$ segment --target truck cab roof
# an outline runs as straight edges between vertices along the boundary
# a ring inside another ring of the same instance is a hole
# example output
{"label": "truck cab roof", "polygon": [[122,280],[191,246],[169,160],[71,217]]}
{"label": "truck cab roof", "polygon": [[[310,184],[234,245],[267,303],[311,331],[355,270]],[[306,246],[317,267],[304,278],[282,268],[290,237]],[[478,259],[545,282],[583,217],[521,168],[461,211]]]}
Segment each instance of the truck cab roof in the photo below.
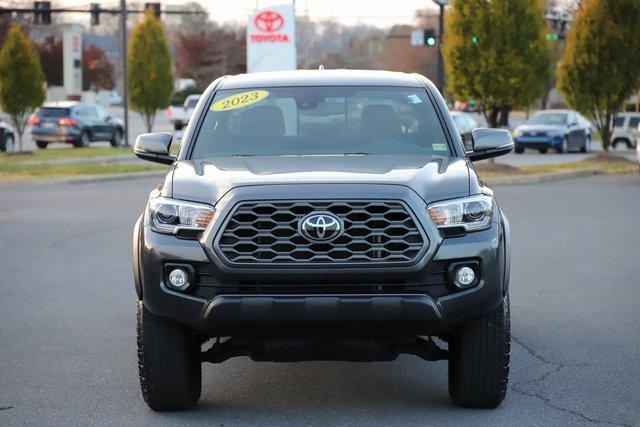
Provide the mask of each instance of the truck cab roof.
{"label": "truck cab roof", "polygon": [[224,78],[220,83],[219,89],[237,89],[263,87],[312,86],[386,86],[409,87],[425,87],[425,81],[424,77],[413,74],[398,72],[370,70],[297,70],[290,71],[267,72],[235,75]]}

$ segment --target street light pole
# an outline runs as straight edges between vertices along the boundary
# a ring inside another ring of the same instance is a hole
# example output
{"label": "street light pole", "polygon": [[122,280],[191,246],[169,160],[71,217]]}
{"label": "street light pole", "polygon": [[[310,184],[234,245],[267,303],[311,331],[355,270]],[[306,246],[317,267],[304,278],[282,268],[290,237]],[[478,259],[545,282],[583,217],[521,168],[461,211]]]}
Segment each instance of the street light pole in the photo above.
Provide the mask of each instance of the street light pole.
{"label": "street light pole", "polygon": [[439,7],[439,15],[438,50],[438,65],[437,69],[438,75],[438,89],[442,92],[444,92],[445,86],[445,78],[443,58],[442,51],[442,46],[444,34],[444,20],[445,8],[448,3],[448,0],[433,0]]}
{"label": "street light pole", "polygon": [[123,140],[125,145],[130,145],[129,138],[128,104],[128,68],[127,45],[127,17],[126,0],[120,0],[121,30],[122,71],[123,81],[123,96],[124,118]]}

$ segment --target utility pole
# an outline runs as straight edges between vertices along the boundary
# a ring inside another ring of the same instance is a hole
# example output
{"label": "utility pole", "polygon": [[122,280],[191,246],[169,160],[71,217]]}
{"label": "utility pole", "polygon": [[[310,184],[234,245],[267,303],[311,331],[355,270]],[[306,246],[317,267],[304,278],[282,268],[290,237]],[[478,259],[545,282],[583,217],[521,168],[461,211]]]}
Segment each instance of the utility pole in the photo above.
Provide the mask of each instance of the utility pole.
{"label": "utility pole", "polygon": [[448,3],[448,0],[433,0],[439,7],[439,11],[438,48],[438,65],[437,70],[438,78],[438,82],[437,86],[441,93],[444,93],[445,87],[444,63],[443,59],[442,50],[442,46],[444,34],[444,20],[445,8]]}
{"label": "utility pole", "polygon": [[126,0],[121,0],[120,3],[121,27],[121,41],[122,63],[123,89],[124,126],[123,136],[124,140],[124,145],[128,146],[131,145],[129,141],[128,92],[128,67],[127,44],[127,17]]}

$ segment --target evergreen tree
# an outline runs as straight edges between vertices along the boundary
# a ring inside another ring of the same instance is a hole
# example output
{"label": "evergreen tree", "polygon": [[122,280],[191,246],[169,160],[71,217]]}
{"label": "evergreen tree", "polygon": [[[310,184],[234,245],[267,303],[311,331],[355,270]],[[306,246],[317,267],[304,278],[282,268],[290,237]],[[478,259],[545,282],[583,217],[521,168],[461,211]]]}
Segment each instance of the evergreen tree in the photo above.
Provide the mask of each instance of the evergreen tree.
{"label": "evergreen tree", "polygon": [[19,25],[14,23],[10,28],[7,38],[0,52],[0,108],[9,115],[12,123],[18,136],[19,150],[22,151],[22,138],[27,122],[29,114],[43,103],[46,97],[46,92],[44,84],[44,74],[42,70],[38,53],[30,38],[23,32]]}
{"label": "evergreen tree", "polygon": [[140,113],[144,118],[148,132],[151,132],[157,110],[169,107],[173,90],[173,77],[171,69],[172,65],[168,44],[162,23],[157,19],[151,10],[147,10],[144,18],[134,29],[131,36],[128,55],[129,75],[129,97],[132,109]]}

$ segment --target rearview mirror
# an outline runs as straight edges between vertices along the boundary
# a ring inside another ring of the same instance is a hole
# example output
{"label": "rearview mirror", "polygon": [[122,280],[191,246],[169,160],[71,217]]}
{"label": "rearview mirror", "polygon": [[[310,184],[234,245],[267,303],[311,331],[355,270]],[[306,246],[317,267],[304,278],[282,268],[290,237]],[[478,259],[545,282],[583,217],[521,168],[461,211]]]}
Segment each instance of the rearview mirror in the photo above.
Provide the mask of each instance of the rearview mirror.
{"label": "rearview mirror", "polygon": [[473,161],[486,159],[503,155],[511,152],[514,147],[514,143],[509,131],[501,129],[478,128],[471,131],[471,136],[473,151],[467,151],[467,156]]}
{"label": "rearview mirror", "polygon": [[157,133],[148,133],[139,135],[136,139],[134,147],[134,154],[141,159],[153,162],[165,164],[172,164],[175,160],[177,156],[170,155],[169,152],[170,146],[173,138],[172,134],[165,132],[161,132]]}

